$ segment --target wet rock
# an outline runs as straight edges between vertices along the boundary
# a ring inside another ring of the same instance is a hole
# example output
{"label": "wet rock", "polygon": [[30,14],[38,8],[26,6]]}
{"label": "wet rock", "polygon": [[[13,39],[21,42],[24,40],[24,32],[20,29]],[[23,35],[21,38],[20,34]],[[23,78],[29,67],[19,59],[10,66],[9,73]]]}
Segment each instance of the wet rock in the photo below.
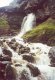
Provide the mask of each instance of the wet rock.
{"label": "wet rock", "polygon": [[27,64],[27,66],[30,70],[33,77],[36,77],[40,75],[41,74],[38,68],[34,66],[31,64]]}
{"label": "wet rock", "polygon": [[35,58],[31,55],[30,54],[26,55],[25,54],[21,57],[23,57],[23,59],[29,62],[34,63],[35,62]]}
{"label": "wet rock", "polygon": [[9,42],[9,44],[15,44],[13,42]]}
{"label": "wet rock", "polygon": [[15,52],[19,44],[16,42],[11,42],[8,44],[10,48],[11,47]]}
{"label": "wet rock", "polygon": [[49,54],[49,55],[51,66],[55,66],[55,46],[54,46],[50,49]]}
{"label": "wet rock", "polygon": [[6,67],[6,80],[16,80],[16,75],[17,77],[16,70],[12,67],[10,67],[12,66],[8,64]]}
{"label": "wet rock", "polygon": [[2,62],[0,60],[0,80],[6,80],[5,76],[6,78],[5,73],[6,65],[10,63],[8,62],[4,62],[6,61]]}
{"label": "wet rock", "polygon": [[4,63],[0,61],[0,71],[3,70],[5,70],[6,64],[4,64]]}
{"label": "wet rock", "polygon": [[32,52],[28,53],[32,55],[32,56],[36,56],[35,53],[30,53]]}
{"label": "wet rock", "polygon": [[28,77],[28,72],[25,70],[23,70],[21,74],[20,80],[30,80],[29,75]]}
{"label": "wet rock", "polygon": [[0,71],[0,80],[5,80],[4,73],[3,71]]}
{"label": "wet rock", "polygon": [[0,59],[0,61],[11,61],[11,57],[7,56],[1,56]]}
{"label": "wet rock", "polygon": [[15,38],[10,41],[12,42],[16,42]]}
{"label": "wet rock", "polygon": [[8,51],[10,50],[4,49],[3,50],[3,54],[8,55],[10,57],[12,57],[12,52]]}
{"label": "wet rock", "polygon": [[19,53],[23,54],[27,52],[28,54],[30,52],[30,48],[28,47],[23,47],[19,49]]}
{"label": "wet rock", "polygon": [[11,46],[11,48],[15,51],[16,51],[16,47],[15,46]]}
{"label": "wet rock", "polygon": [[23,48],[23,45],[19,44],[18,47],[19,49]]}
{"label": "wet rock", "polygon": [[13,42],[15,43],[10,46],[14,51],[16,51],[19,45],[17,42]]}

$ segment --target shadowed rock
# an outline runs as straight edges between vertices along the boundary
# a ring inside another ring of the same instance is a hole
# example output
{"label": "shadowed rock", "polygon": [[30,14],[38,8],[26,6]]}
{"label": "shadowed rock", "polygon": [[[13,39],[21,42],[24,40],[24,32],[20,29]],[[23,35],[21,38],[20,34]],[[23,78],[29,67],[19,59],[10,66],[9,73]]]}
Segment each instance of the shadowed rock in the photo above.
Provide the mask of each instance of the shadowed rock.
{"label": "shadowed rock", "polygon": [[5,72],[7,64],[11,64],[7,61],[0,61],[0,80],[7,80],[6,77],[6,73]]}
{"label": "shadowed rock", "polygon": [[30,52],[30,48],[28,47],[23,47],[19,49],[19,53],[24,54],[25,53],[29,53]]}
{"label": "shadowed rock", "polygon": [[33,77],[36,77],[40,75],[41,74],[38,68],[34,66],[31,64],[27,64],[27,66],[30,70]]}
{"label": "shadowed rock", "polygon": [[21,74],[20,80],[30,80],[29,75],[28,77],[28,72],[25,70],[23,70]]}
{"label": "shadowed rock", "polygon": [[29,62],[34,63],[35,62],[35,58],[31,55],[27,54],[29,55],[25,55],[24,53],[23,58],[23,59]]}
{"label": "shadowed rock", "polygon": [[0,61],[11,61],[11,57],[7,56],[1,56],[0,59]]}
{"label": "shadowed rock", "polygon": [[8,55],[10,57],[12,57],[12,53],[8,50],[7,49],[3,49],[3,54]]}
{"label": "shadowed rock", "polygon": [[8,64],[6,67],[6,79],[9,80],[16,80],[16,75],[17,77],[16,70],[12,67],[10,67],[12,66]]}

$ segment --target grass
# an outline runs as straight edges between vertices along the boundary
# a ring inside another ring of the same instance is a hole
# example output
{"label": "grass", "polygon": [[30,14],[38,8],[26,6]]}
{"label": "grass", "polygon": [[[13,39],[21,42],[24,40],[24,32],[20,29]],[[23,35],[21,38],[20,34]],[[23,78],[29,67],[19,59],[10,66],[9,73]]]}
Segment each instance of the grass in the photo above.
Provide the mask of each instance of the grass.
{"label": "grass", "polygon": [[[26,34],[22,37],[28,41],[35,42],[40,42],[45,43],[49,45],[53,45],[54,44],[55,46],[55,20],[51,19],[48,19],[48,20],[37,26],[30,31],[26,33]],[[52,39],[52,43],[51,41]]]}
{"label": "grass", "polygon": [[9,27],[8,21],[7,21],[5,17],[0,17],[0,29],[8,29]]}

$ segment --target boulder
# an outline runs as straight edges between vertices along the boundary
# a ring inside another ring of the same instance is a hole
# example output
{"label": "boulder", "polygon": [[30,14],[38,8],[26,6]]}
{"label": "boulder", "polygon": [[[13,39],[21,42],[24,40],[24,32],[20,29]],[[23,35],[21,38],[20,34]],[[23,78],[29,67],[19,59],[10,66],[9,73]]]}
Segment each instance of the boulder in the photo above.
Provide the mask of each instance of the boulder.
{"label": "boulder", "polygon": [[6,80],[5,69],[6,71],[6,65],[11,63],[5,61],[3,62],[0,61],[0,80]]}
{"label": "boulder", "polygon": [[25,54],[21,56],[23,57],[23,59],[29,62],[34,63],[35,61],[35,59],[32,55],[28,54],[29,55]]}
{"label": "boulder", "polygon": [[19,49],[19,53],[24,54],[25,53],[29,53],[30,52],[30,48],[28,47],[23,47]]}
{"label": "boulder", "polygon": [[15,38],[14,38],[10,41],[12,42],[16,42]]}
{"label": "boulder", "polygon": [[30,80],[29,76],[27,75],[29,75],[27,71],[25,70],[23,70],[20,75],[21,75],[20,80]]}
{"label": "boulder", "polygon": [[17,76],[15,68],[11,67],[12,66],[8,64],[6,67],[6,80],[16,80],[16,76]]}
{"label": "boulder", "polygon": [[36,77],[40,75],[41,74],[38,68],[33,65],[29,63],[28,62],[27,66],[30,70],[31,71],[31,75],[34,77]]}
{"label": "boulder", "polygon": [[11,63],[11,57],[7,56],[1,56],[0,59],[0,61],[10,61]]}
{"label": "boulder", "polygon": [[3,49],[3,54],[8,55],[10,57],[12,57],[12,52],[6,49]]}

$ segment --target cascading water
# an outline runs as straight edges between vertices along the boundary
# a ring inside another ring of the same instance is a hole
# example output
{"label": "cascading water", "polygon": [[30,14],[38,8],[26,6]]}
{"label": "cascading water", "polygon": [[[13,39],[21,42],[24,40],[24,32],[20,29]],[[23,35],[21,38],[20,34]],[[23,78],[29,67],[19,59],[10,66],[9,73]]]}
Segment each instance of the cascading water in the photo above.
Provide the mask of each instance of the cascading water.
{"label": "cascading water", "polygon": [[36,19],[35,14],[32,13],[28,14],[28,15],[24,17],[21,27],[21,31],[20,32],[16,37],[17,40],[19,36],[19,39],[21,37],[28,31],[29,31],[33,28],[36,23]]}
{"label": "cascading water", "polygon": [[[1,51],[0,56],[2,54],[4,57],[2,50],[3,48],[9,50],[12,54],[12,55],[11,59],[13,60],[11,60],[13,64],[11,66],[14,68],[17,75],[16,74],[16,79],[11,79],[12,80],[55,80],[55,68],[53,67],[48,66],[50,65],[50,60],[48,55],[49,51],[49,50],[52,48],[48,46],[41,43],[26,43],[28,42],[25,43],[23,39],[21,37],[28,31],[32,29],[35,24],[36,20],[35,14],[32,13],[28,14],[28,15],[24,17],[21,27],[21,29],[20,33],[16,36],[11,39],[15,38],[16,42],[12,42],[10,38],[6,40],[8,40],[8,42],[3,42],[2,46],[0,48],[0,53]],[[12,45],[12,46],[9,45],[13,44]],[[14,46],[15,43],[15,48]],[[6,79],[9,80],[10,80],[10,79]],[[17,45],[18,43],[18,47]],[[27,47],[27,51],[26,49]],[[30,52],[29,50],[30,48]],[[26,54],[26,58],[25,56]],[[28,56],[28,60],[27,58]]]}
{"label": "cascading water", "polygon": [[32,13],[29,14],[25,17],[24,17],[21,27],[21,31],[19,35],[22,36],[28,31],[32,29],[36,22],[36,18],[34,14]]}

